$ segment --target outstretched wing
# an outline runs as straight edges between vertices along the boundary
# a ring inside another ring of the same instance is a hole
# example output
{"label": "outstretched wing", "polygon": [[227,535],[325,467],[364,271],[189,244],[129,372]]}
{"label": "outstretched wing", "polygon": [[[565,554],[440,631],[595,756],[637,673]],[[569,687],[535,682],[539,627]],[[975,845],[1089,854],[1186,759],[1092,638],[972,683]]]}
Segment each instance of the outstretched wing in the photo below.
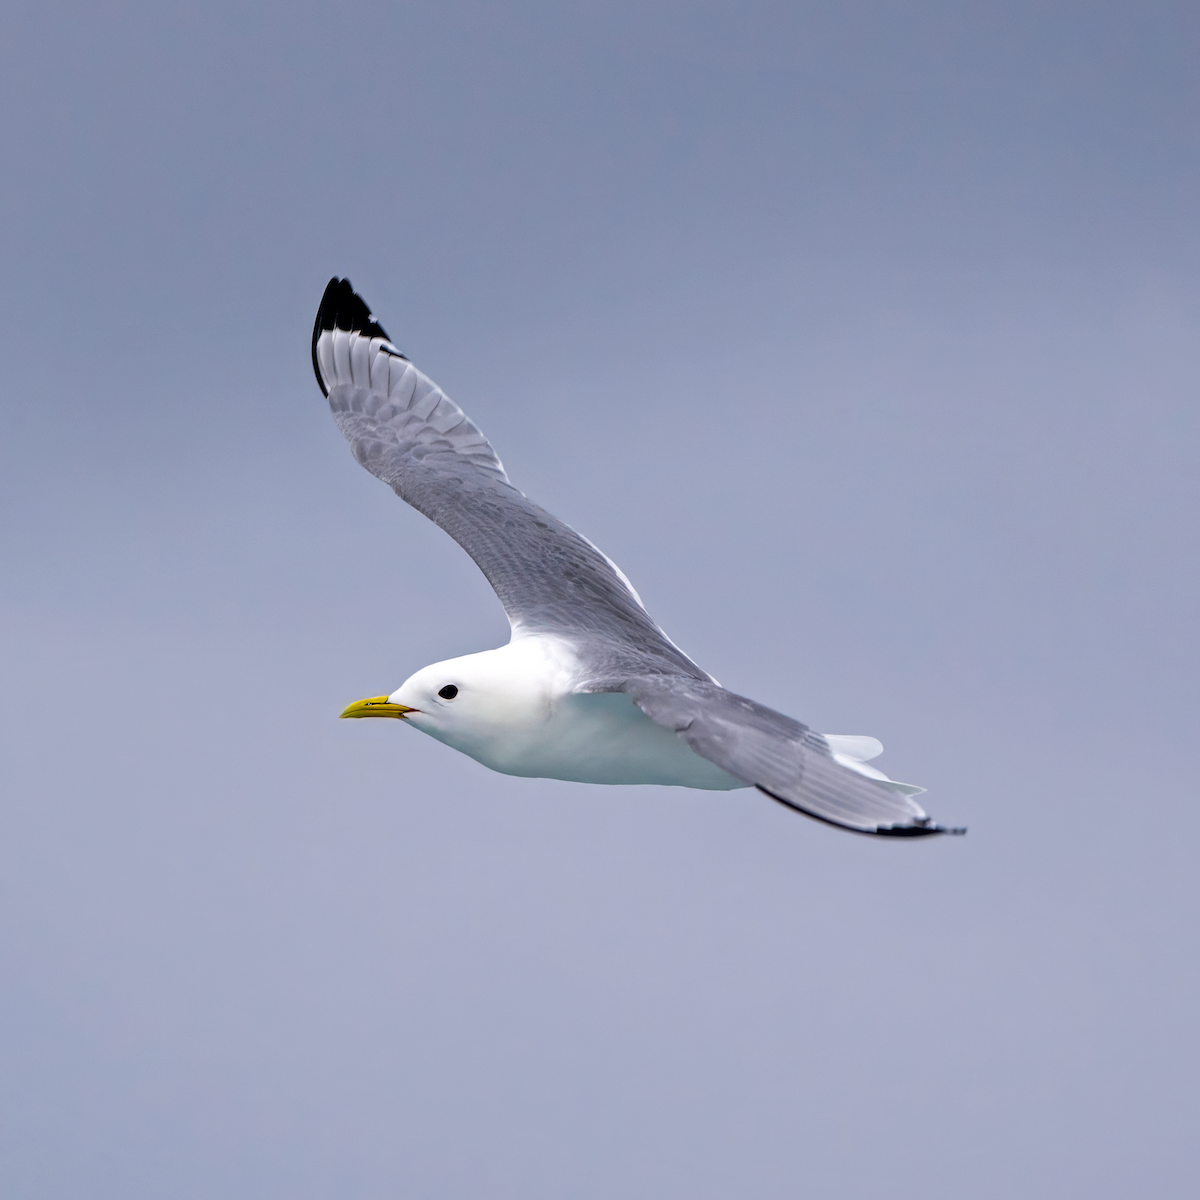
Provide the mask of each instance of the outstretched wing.
{"label": "outstretched wing", "polygon": [[699,679],[710,678],[667,639],[646,612],[635,591],[617,567],[589,541],[529,500],[510,483],[500,461],[484,435],[444,393],[397,350],[348,281],[334,278],[327,287],[314,326],[312,348],[314,370],[337,423],[359,463],[445,531],[472,557],[496,592],[515,631],[559,634],[571,638],[589,674],[669,672]]}
{"label": "outstretched wing", "polygon": [[883,836],[917,836],[966,832],[933,824],[903,785],[870,778],[836,761],[825,738],[797,721],[708,681],[659,675],[626,679],[612,688],[628,693],[636,705],[658,724],[677,733],[694,752],[755,787],[778,802],[811,817],[852,831]]}

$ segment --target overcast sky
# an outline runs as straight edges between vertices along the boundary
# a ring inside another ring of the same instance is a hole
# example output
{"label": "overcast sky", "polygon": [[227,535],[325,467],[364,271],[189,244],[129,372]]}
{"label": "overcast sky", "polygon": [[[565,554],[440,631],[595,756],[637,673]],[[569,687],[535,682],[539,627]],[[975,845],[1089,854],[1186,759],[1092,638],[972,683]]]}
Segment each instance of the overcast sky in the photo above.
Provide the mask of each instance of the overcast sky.
{"label": "overcast sky", "polygon": [[[16,1200],[665,1200],[1024,1200],[1196,1196],[1200,904],[1196,551],[1200,286],[1200,9],[1185,3],[541,3],[15,3],[0,39],[0,246],[4,392],[0,464],[0,1191]],[[309,333],[324,284],[348,274],[394,339],[489,434],[516,484],[612,555],[670,635],[723,683],[825,731],[879,736],[887,773],[928,787],[927,808],[969,836],[891,845],[828,829],[748,793],[599,787],[501,777],[396,722],[337,722],[346,702],[393,689],[425,663],[503,643],[508,629],[493,593],[457,546],[354,464],[311,375]]]}

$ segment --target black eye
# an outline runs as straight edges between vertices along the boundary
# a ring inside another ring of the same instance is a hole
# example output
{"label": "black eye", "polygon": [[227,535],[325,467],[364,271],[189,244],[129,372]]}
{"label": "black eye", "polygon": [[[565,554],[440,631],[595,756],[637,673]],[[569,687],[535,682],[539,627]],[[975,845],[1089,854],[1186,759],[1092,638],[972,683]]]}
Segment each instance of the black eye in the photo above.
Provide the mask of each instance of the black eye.
{"label": "black eye", "polygon": [[456,697],[458,693],[458,687],[452,684],[447,684],[439,690],[438,695],[446,700],[450,700]]}

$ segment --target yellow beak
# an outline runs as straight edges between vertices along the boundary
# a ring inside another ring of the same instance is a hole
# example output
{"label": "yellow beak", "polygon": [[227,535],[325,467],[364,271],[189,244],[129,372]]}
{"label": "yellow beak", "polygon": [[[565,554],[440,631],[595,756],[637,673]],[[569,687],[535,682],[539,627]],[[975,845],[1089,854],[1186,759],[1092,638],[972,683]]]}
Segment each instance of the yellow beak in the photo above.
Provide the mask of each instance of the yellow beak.
{"label": "yellow beak", "polygon": [[408,712],[419,711],[403,704],[389,702],[387,695],[358,700],[351,704],[340,714],[341,718],[387,717],[403,719]]}

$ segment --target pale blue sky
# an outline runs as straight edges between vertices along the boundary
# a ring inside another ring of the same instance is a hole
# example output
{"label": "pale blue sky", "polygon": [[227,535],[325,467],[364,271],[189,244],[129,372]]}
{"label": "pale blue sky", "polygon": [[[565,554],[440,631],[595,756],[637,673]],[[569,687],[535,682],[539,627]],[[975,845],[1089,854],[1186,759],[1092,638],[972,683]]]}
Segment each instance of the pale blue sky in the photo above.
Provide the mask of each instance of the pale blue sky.
{"label": "pale blue sky", "polygon": [[[6,332],[0,474],[0,1191],[19,1200],[639,1199],[1034,1200],[1195,1195],[1197,1031],[1196,541],[1200,286],[1200,16],[1186,4],[145,4],[10,4],[0,51],[0,312]],[[671,636],[726,684],[827,731],[880,736],[889,774],[928,786],[930,811],[972,833],[932,844],[880,844],[820,827],[753,796],[505,779],[392,722],[337,722],[345,702],[393,688],[422,664],[503,641],[500,606],[462,551],[355,465],[328,416],[308,363],[310,324],[326,280],[350,276],[399,345],[480,423],[518,484],[618,560]]]}

